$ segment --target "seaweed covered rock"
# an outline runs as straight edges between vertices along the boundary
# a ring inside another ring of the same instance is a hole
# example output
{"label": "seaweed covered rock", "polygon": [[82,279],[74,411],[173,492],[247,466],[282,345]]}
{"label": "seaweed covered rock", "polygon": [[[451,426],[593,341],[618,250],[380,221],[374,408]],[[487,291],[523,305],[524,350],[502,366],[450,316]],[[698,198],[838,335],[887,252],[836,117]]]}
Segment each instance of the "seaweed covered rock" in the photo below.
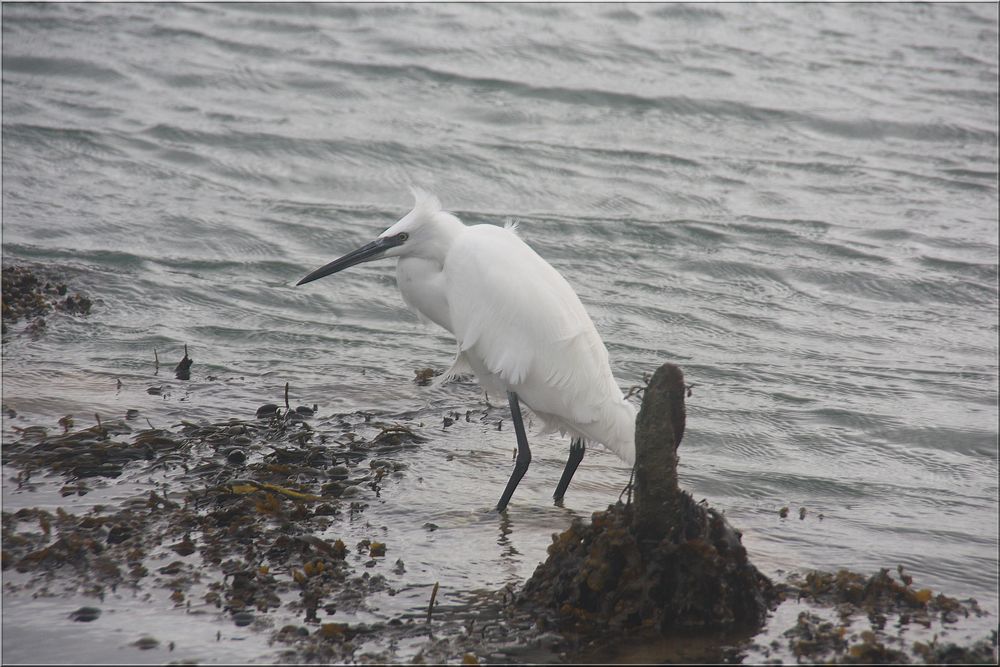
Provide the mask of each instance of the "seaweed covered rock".
{"label": "seaweed covered rock", "polygon": [[737,533],[718,512],[694,501],[688,493],[681,493],[683,529],[679,535],[666,537],[644,555],[636,535],[634,506],[617,503],[603,512],[595,512],[589,526],[578,520],[565,532],[555,537],[548,556],[525,585],[518,603],[546,608],[554,612],[560,622],[567,624],[606,625],[610,631],[653,626],[665,634],[676,630],[760,626],[777,597],[773,585],[749,561]]}
{"label": "seaweed covered rock", "polygon": [[89,298],[79,293],[70,294],[66,284],[51,276],[43,269],[27,265],[5,266],[2,272],[2,332],[6,335],[9,325],[13,325],[23,319],[30,321],[25,331],[40,333],[45,327],[45,316],[53,309],[75,315],[86,315],[90,313],[92,303]]}
{"label": "seaweed covered rock", "polygon": [[683,433],[685,385],[679,368],[667,363],[655,372],[647,388],[637,422],[636,503],[611,505],[607,511],[594,513],[589,526],[578,520],[552,542],[548,557],[525,584],[518,604],[549,610],[563,627],[606,627],[610,631],[653,627],[664,633],[686,630],[761,626],[777,597],[773,584],[750,563],[739,533],[719,513],[677,488],[676,447]]}

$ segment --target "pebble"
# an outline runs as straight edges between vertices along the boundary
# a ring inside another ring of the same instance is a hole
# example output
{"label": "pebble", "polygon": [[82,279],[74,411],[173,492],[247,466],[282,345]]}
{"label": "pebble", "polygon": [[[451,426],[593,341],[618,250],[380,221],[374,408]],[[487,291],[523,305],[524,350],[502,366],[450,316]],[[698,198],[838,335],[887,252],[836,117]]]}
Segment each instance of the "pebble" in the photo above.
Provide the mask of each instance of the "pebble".
{"label": "pebble", "polygon": [[241,450],[237,448],[231,448],[226,453],[226,459],[228,463],[235,465],[241,465],[246,462],[247,458],[246,454]]}
{"label": "pebble", "polygon": [[78,609],[70,614],[70,618],[74,621],[83,622],[90,622],[95,620],[100,617],[102,612],[99,608],[85,606]]}
{"label": "pebble", "polygon": [[327,469],[327,475],[330,479],[339,480],[347,479],[349,476],[349,470],[346,466],[340,465],[334,466]]}
{"label": "pebble", "polygon": [[247,611],[241,611],[233,614],[233,620],[236,625],[241,627],[249,625],[254,621],[254,614]]}
{"label": "pebble", "polygon": [[262,418],[274,416],[277,412],[278,408],[278,405],[271,403],[260,406],[256,412],[256,418]]}
{"label": "pebble", "polygon": [[132,644],[142,650],[149,650],[158,647],[160,642],[156,639],[150,636],[143,636]]}

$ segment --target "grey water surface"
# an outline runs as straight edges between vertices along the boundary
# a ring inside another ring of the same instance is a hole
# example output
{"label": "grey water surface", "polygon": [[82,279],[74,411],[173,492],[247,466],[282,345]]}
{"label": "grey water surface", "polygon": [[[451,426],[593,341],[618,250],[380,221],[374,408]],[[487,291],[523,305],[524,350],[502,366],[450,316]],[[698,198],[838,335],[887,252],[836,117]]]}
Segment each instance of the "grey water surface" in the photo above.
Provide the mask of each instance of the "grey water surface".
{"label": "grey water surface", "polygon": [[[307,286],[293,287],[305,273],[366,242],[409,210],[411,183],[432,191],[467,224],[517,222],[524,239],[570,280],[604,338],[618,382],[626,390],[666,360],[681,365],[693,387],[681,457],[681,483],[740,527],[752,560],[768,574],[845,567],[867,572],[903,564],[921,586],[978,601],[997,612],[997,181],[997,4],[2,4],[3,262],[57,266],[96,302],[89,318],[51,318],[45,336],[10,335],[3,348],[3,403],[19,414],[2,425],[5,442],[19,425],[51,426],[64,414],[119,416],[134,407],[156,425],[250,417],[263,402],[279,402],[286,381],[295,399],[328,414],[361,410],[419,421],[431,440],[409,456],[410,471],[373,501],[368,522],[388,529],[414,584],[440,582],[444,592],[489,589],[522,582],[543,558],[552,534],[618,498],[629,471],[613,454],[591,447],[560,509],[550,502],[569,444],[557,436],[533,436],[534,461],[503,520],[492,512],[511,468],[512,433],[492,419],[442,426],[443,414],[490,409],[471,378],[433,389],[413,383],[416,368],[446,369],[455,351],[449,333],[418,322],[397,293],[392,262],[367,264]],[[81,658],[69,634],[39,642],[16,618],[49,614],[43,601],[11,599],[4,593],[4,660],[39,661]],[[96,500],[19,492],[4,470],[4,509],[41,505],[89,508]],[[206,639],[200,660],[242,661],[260,656],[258,643],[217,649]],[[187,344],[195,363],[190,382],[175,381],[169,372]],[[389,605],[426,606],[427,591]],[[165,398],[145,393],[155,383],[170,387]],[[153,376],[153,349],[166,367]]]}

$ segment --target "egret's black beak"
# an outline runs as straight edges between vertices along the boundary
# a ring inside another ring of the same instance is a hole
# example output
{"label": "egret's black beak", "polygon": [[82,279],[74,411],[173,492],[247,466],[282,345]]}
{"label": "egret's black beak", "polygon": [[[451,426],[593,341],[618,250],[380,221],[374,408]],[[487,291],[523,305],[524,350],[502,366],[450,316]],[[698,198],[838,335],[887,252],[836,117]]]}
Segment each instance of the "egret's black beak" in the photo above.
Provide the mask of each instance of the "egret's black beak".
{"label": "egret's black beak", "polygon": [[324,277],[363,262],[379,259],[382,254],[389,249],[400,245],[407,239],[406,234],[398,234],[390,237],[380,237],[356,250],[349,253],[327,264],[312,272],[299,281],[296,285],[302,285]]}

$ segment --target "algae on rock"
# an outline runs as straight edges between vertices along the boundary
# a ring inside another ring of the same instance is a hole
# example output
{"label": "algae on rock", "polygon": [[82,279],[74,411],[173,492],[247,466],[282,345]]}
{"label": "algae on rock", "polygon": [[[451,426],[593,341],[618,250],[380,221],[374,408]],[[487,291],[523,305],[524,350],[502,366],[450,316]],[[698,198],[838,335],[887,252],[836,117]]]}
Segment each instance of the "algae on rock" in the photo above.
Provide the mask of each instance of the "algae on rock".
{"label": "algae on rock", "polygon": [[549,555],[526,583],[519,598],[519,605],[546,609],[568,630],[575,626],[604,627],[613,632],[631,628],[655,628],[664,633],[689,629],[750,628],[762,626],[768,611],[778,600],[773,584],[750,563],[740,535],[722,515],[678,489],[676,448],[682,438],[685,424],[684,399],[686,389],[680,368],[666,363],[655,372],[647,387],[637,422],[635,504],[612,504],[606,511],[594,513],[589,526],[577,520],[549,546]]}

